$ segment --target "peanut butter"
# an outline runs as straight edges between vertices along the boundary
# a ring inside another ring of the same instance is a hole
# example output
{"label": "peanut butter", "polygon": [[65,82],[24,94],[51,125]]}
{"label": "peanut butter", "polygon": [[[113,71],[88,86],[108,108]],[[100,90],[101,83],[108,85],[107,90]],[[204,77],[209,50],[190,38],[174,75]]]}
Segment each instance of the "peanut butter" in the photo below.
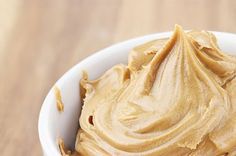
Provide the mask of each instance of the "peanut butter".
{"label": "peanut butter", "polygon": [[86,75],[80,82],[84,95],[83,104],[80,120],[80,128],[78,132],[75,147],[79,155],[102,156],[194,156],[236,155],[236,58],[222,52],[217,45],[216,37],[211,32],[199,31],[184,32],[181,27],[177,25],[171,37],[164,39],[151,41],[142,45],[135,47],[129,55],[128,65],[119,64],[113,67],[96,80],[88,80]]}

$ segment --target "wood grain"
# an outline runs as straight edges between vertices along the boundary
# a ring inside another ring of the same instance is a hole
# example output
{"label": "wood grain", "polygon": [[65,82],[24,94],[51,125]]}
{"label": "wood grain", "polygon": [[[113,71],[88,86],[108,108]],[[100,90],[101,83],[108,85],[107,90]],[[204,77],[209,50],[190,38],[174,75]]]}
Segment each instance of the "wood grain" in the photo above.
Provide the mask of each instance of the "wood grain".
{"label": "wood grain", "polygon": [[10,0],[6,1],[0,0],[0,96],[1,94],[0,103],[0,147],[1,155],[12,156],[33,156],[38,156],[42,154],[38,138],[37,125],[38,117],[41,105],[49,89],[53,84],[62,74],[79,61],[98,50],[117,42],[138,36],[153,33],[172,30],[175,23],[182,25],[186,29],[199,29],[223,31],[236,33],[236,0],[142,0],[138,1],[134,0],[50,0]]}

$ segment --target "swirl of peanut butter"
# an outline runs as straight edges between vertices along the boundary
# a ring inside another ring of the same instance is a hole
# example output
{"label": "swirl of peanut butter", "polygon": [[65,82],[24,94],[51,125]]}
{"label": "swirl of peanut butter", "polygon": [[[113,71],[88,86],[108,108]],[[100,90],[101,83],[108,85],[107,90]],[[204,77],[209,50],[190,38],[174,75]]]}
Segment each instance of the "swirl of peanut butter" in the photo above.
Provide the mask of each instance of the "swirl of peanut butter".
{"label": "swirl of peanut butter", "polygon": [[75,147],[79,155],[104,156],[196,156],[236,155],[236,58],[222,52],[217,45],[215,36],[211,33],[203,31],[192,31],[187,33],[183,31],[181,27],[177,25],[171,37],[167,39],[155,40],[136,47],[130,52],[128,65],[119,64],[113,67],[106,72],[99,78],[95,80],[88,80],[87,75],[80,81],[83,100],[83,105],[80,120],[80,128],[78,132]]}

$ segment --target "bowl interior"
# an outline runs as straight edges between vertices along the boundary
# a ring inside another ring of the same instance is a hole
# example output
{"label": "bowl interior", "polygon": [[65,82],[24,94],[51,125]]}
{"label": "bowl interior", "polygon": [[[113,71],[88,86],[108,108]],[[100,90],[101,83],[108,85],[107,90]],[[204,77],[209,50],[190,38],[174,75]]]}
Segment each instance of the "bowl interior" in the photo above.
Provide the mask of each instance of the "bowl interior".
{"label": "bowl interior", "polygon": [[[128,54],[131,49],[135,46],[154,39],[162,38],[170,36],[171,32],[165,32],[167,33],[162,33],[150,35],[134,39],[117,44],[103,50],[85,59],[79,63],[66,73],[57,81],[55,85],[60,89],[63,103],[64,103],[64,112],[60,113],[57,109],[54,93],[52,88],[46,97],[42,106],[39,119],[39,135],[44,154],[47,156],[55,155],[53,156],[59,156],[60,154],[57,143],[57,139],[60,138],[64,139],[66,146],[73,149],[79,122],[78,121],[81,108],[80,100],[79,95],[79,81],[81,78],[83,70],[87,71],[89,75],[89,79],[94,79],[99,76],[108,69],[114,65],[122,63],[127,64]],[[218,40],[218,44],[223,51],[236,55],[236,35],[227,33],[213,32],[216,36]]]}

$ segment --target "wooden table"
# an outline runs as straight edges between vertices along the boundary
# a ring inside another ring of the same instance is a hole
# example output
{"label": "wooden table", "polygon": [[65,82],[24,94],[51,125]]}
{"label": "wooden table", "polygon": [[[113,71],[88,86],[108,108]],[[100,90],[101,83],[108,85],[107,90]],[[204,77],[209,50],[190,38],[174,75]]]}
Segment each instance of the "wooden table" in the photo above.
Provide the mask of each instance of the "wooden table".
{"label": "wooden table", "polygon": [[142,0],[138,1],[134,0],[30,0],[11,0],[5,1],[1,0],[0,5],[0,105],[0,151],[2,156],[38,156],[42,154],[38,137],[37,127],[38,117],[41,105],[49,89],[60,76],[66,71],[81,60],[98,50],[123,40],[147,34],[172,30],[176,22],[181,25],[186,29],[200,29],[232,32],[236,33],[236,0]]}

